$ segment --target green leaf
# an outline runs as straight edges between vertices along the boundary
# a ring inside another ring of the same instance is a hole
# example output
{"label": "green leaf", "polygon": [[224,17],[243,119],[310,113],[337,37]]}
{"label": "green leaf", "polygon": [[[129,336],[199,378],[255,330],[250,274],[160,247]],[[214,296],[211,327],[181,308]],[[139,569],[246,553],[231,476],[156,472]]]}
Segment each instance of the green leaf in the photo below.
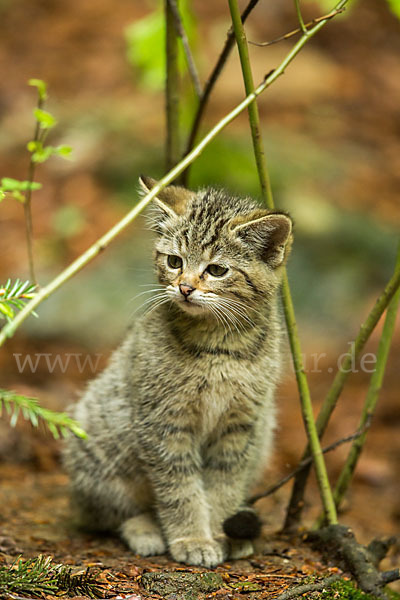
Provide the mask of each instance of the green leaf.
{"label": "green leaf", "polygon": [[400,19],[400,0],[387,0],[389,7],[389,8],[394,15],[398,18]]}
{"label": "green leaf", "polygon": [[42,163],[49,159],[54,153],[54,147],[50,146],[46,146],[39,149],[39,147],[32,155],[32,161],[35,163]]}
{"label": "green leaf", "polygon": [[41,189],[42,185],[40,183],[27,181],[21,181],[11,178],[6,177],[1,179],[1,188],[5,191],[11,192],[18,191],[26,191],[30,188],[32,191]]}
{"label": "green leaf", "polygon": [[39,122],[42,129],[50,129],[54,127],[57,123],[57,122],[53,115],[47,111],[44,110],[39,108],[36,108],[32,110],[36,120]]}
{"label": "green leaf", "polygon": [[24,203],[26,199],[25,200],[25,196],[19,191],[17,190],[13,192],[12,193],[13,198],[22,203]]}
{"label": "green leaf", "polygon": [[1,188],[0,190],[0,202],[4,199],[6,195],[4,191]]}
{"label": "green leaf", "polygon": [[47,85],[44,81],[40,79],[33,78],[28,80],[28,85],[38,88],[37,89],[40,100],[46,100],[48,96],[47,95]]}
{"label": "green leaf", "polygon": [[55,153],[59,154],[58,155],[63,157],[69,159],[72,152],[72,147],[67,145],[61,145],[55,148]]}

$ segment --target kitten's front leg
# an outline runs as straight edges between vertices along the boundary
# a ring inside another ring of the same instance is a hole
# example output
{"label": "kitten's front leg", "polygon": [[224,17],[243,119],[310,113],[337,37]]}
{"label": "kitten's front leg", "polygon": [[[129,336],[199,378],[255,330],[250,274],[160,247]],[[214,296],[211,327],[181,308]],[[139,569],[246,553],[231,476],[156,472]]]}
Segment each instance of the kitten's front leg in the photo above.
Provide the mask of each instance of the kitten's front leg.
{"label": "kitten's front leg", "polygon": [[148,439],[143,439],[143,461],[154,491],[159,520],[172,557],[179,562],[210,567],[215,566],[223,561],[226,554],[222,544],[214,539],[211,532],[209,508],[201,475],[199,451],[194,447],[192,434],[186,428],[164,424],[163,430],[158,432],[157,442],[149,443]]}
{"label": "kitten's front leg", "polygon": [[[213,443],[209,445],[206,458],[205,469],[205,482],[208,501],[211,508],[210,519],[210,524],[213,537],[218,540],[226,539],[223,529],[223,523],[228,518],[244,507],[245,502],[248,491],[248,482],[251,478],[249,471],[254,463],[254,447],[251,435],[253,431],[251,425],[242,424],[238,425],[227,424],[225,429]],[[241,558],[251,555],[253,551],[251,540],[229,540],[230,548],[229,553],[231,558]]]}

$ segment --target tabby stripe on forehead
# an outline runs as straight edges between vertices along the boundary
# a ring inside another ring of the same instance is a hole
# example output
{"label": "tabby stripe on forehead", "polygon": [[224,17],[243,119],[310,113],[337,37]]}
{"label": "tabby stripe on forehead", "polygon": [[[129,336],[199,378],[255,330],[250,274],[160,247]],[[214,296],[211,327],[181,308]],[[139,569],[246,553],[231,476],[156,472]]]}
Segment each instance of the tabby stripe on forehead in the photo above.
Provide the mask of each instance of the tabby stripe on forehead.
{"label": "tabby stripe on forehead", "polygon": [[208,247],[209,246],[214,245],[216,241],[220,238],[221,232],[221,230],[225,223],[225,219],[221,218],[214,225],[214,230],[213,232],[208,239],[203,240],[202,245],[204,249]]}

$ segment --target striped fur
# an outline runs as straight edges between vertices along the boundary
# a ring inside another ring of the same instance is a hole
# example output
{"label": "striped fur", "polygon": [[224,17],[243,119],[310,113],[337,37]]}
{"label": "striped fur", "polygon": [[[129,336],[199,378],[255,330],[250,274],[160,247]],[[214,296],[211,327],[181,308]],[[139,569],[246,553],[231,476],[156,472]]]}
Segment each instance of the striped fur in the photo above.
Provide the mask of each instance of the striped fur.
{"label": "striped fur", "polygon": [[[286,214],[263,211],[251,200],[232,197],[223,190],[207,189],[196,193],[170,185],[155,199],[149,220],[157,235],[154,256],[159,286],[148,311],[135,324],[103,373],[94,380],[74,409],[74,415],[89,434],[87,441],[69,437],[64,452],[64,461],[71,478],[73,498],[83,524],[91,528],[116,530],[136,554],[149,555],[169,551],[175,560],[210,567],[221,563],[228,555],[235,558],[252,553],[251,541],[230,541],[223,532],[223,521],[245,506],[249,488],[261,474],[269,458],[275,424],[274,392],[280,369],[279,337],[280,319],[277,310],[277,294],[282,266],[291,247],[291,220]],[[226,273],[216,276],[208,270],[210,263]],[[155,184],[154,180],[142,178],[142,186],[147,190]],[[171,267],[170,261],[183,264]],[[191,290],[188,296],[181,289]]]}

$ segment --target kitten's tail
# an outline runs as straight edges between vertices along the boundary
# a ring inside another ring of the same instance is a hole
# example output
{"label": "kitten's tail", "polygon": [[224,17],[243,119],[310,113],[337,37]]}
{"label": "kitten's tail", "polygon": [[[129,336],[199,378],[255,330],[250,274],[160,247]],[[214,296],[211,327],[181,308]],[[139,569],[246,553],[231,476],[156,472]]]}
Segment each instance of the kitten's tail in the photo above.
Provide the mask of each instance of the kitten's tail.
{"label": "kitten's tail", "polygon": [[251,507],[246,507],[236,513],[224,521],[223,526],[224,533],[229,537],[235,539],[244,539],[251,540],[257,538],[260,534],[262,524],[256,512]]}

